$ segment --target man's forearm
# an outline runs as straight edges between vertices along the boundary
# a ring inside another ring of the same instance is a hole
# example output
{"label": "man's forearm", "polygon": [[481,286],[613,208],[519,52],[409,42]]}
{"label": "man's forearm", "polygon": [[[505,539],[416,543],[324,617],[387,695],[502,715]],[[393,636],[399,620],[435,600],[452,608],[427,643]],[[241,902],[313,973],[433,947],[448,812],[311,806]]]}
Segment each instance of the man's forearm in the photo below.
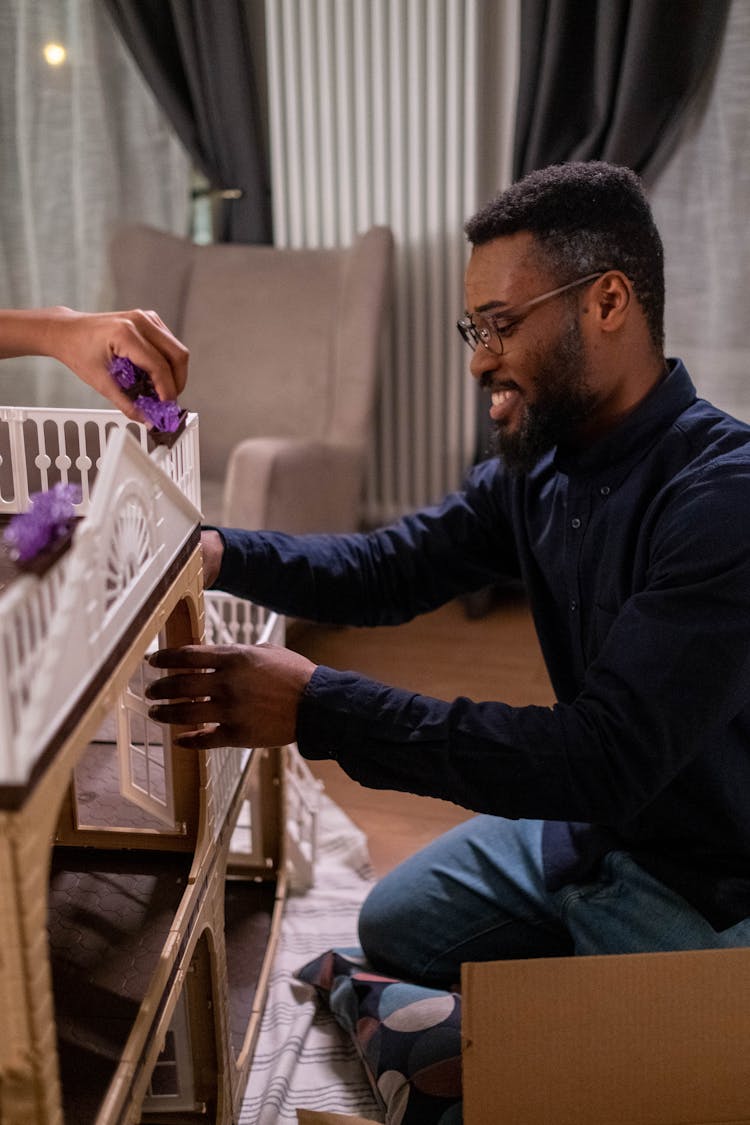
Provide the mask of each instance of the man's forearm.
{"label": "man's forearm", "polygon": [[[334,624],[372,626],[400,624],[441,605],[457,595],[492,583],[513,559],[506,547],[505,522],[497,512],[481,518],[473,506],[474,493],[454,493],[440,505],[407,515],[396,523],[373,532],[295,536],[273,531],[246,532],[235,528],[221,528],[226,543],[216,587],[240,597],[248,598],[281,613]],[[491,518],[492,536],[481,529],[486,518]],[[492,470],[481,470],[486,477]]]}

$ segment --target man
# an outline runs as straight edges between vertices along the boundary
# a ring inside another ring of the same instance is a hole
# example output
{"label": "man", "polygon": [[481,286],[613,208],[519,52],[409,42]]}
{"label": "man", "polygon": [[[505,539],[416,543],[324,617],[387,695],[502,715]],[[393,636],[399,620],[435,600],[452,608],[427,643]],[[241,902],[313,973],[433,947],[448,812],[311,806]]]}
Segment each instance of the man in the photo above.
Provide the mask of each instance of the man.
{"label": "man", "polygon": [[373,967],[441,988],[457,981],[463,960],[745,945],[750,939],[750,429],[699,399],[681,361],[663,359],[663,265],[660,239],[636,176],[622,168],[587,162],[535,171],[492,202],[466,225],[473,248],[466,274],[466,312],[458,327],[472,349],[471,372],[489,395],[499,456],[473,468],[462,491],[373,535],[291,537],[267,532],[206,531],[204,541],[207,582],[293,615],[361,625],[395,624],[508,574],[523,578],[558,703],[552,708],[431,699],[313,664],[283,649],[193,648],[156,654],[155,665],[176,670],[152,687],[155,719],[211,728],[179,739],[185,747],[280,744],[296,738],[303,756],[333,758],[362,784],[444,797],[483,814],[461,825],[397,868],[376,886],[363,908],[359,936]]}

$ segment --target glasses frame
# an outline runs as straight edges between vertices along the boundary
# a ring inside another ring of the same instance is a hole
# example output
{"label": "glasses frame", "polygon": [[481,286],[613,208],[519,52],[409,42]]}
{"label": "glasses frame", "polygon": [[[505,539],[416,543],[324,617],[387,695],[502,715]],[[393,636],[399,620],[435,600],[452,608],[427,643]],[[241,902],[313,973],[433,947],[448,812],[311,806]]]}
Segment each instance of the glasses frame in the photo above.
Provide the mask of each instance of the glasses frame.
{"label": "glasses frame", "polygon": [[[497,314],[514,327],[524,320],[536,307],[578,286],[595,281],[605,274],[608,270],[602,270],[582,277],[537,296],[514,308],[506,308]],[[504,354],[504,343],[502,337],[496,328],[477,328],[470,313],[466,313],[462,318],[458,320],[456,326],[464,342],[474,351],[480,343],[490,353],[501,356]],[[492,346],[493,340],[497,342],[496,346]],[[486,340],[482,333],[486,333]]]}

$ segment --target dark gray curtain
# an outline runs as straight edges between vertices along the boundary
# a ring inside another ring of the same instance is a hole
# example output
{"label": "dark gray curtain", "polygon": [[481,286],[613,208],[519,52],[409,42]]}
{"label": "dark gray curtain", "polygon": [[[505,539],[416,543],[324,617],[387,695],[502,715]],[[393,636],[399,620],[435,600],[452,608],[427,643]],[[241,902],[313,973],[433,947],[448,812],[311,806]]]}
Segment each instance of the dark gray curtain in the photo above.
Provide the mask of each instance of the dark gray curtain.
{"label": "dark gray curtain", "polygon": [[[653,180],[674,147],[684,113],[718,56],[731,0],[521,0],[520,61],[513,158],[513,179],[546,165],[576,160],[600,159],[632,167],[646,182]],[[487,456],[490,429],[485,405],[481,401],[478,410],[477,461]]]}
{"label": "dark gray curtain", "polygon": [[514,178],[549,164],[578,160],[601,159],[633,168],[647,182],[653,179],[672,149],[684,112],[718,55],[731,0],[523,0],[521,7],[521,53],[514,150]]}
{"label": "dark gray curtain", "polygon": [[[710,72],[719,52],[731,0],[521,0],[520,63],[513,156],[514,180],[537,168],[568,161],[598,159],[631,167],[647,182],[653,181],[674,147],[686,108]],[[488,456],[490,428],[485,397],[481,395],[478,408],[476,461]],[[481,614],[493,600],[496,590],[482,591],[466,604],[469,614]]]}
{"label": "dark gray curtain", "polygon": [[242,0],[104,0],[105,6],[181,140],[214,189],[240,189],[241,197],[223,202],[217,237],[222,241],[259,243],[271,241],[270,193],[266,159],[263,151],[259,109]]}

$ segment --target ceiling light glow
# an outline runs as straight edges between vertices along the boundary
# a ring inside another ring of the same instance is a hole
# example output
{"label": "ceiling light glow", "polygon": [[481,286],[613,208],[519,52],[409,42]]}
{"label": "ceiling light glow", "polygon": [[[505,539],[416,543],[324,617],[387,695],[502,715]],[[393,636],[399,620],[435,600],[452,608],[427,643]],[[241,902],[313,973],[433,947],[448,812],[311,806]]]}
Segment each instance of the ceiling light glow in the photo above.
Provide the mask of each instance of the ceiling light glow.
{"label": "ceiling light glow", "polygon": [[43,47],[43,54],[46,61],[50,66],[59,66],[63,64],[67,57],[67,53],[65,47],[59,43],[49,42]]}

